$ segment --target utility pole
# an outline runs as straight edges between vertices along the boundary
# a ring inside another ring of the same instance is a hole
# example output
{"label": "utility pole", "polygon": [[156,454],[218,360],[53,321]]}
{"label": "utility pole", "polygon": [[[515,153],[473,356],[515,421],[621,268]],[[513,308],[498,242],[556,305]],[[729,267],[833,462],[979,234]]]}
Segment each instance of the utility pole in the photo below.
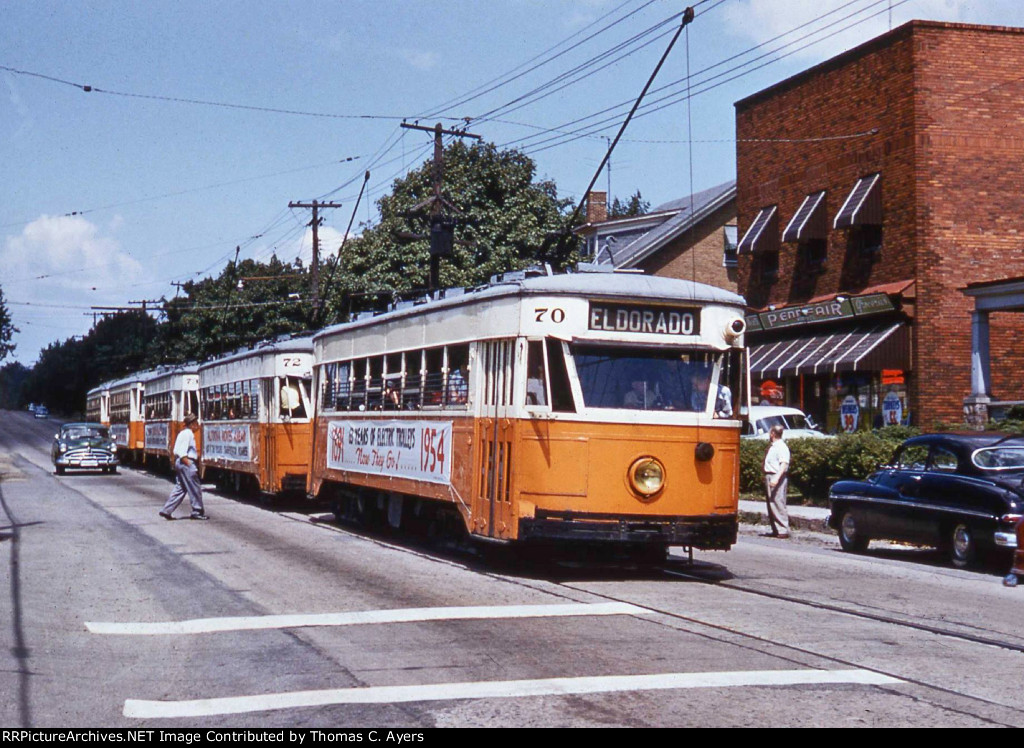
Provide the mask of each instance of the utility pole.
{"label": "utility pole", "polygon": [[319,307],[319,251],[318,228],[323,219],[318,214],[319,209],[328,208],[338,208],[342,207],[341,203],[329,202],[319,202],[315,200],[309,203],[297,202],[289,202],[288,207],[293,208],[312,209],[312,219],[309,225],[312,227],[312,251],[311,274],[311,293],[314,318]]}
{"label": "utility pole", "polygon": [[441,123],[437,123],[433,128],[402,122],[400,127],[434,133],[433,185],[434,196],[414,207],[412,212],[430,205],[430,259],[429,288],[434,291],[439,285],[440,258],[451,254],[454,233],[454,222],[443,213],[446,203],[442,195],[443,173],[443,148],[442,135],[471,138],[481,140],[482,136],[461,131],[444,129]]}

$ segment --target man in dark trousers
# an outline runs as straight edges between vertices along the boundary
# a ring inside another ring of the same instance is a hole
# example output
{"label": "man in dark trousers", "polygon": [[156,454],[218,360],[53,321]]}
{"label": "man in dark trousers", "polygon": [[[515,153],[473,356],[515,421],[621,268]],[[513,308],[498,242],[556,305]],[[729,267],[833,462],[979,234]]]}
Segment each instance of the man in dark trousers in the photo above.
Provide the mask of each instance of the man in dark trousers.
{"label": "man in dark trousers", "polygon": [[173,451],[175,460],[174,467],[176,476],[174,488],[159,515],[165,519],[171,520],[173,513],[187,494],[190,500],[192,512],[191,519],[200,520],[210,519],[204,510],[201,487],[197,466],[198,452],[195,434],[198,430],[198,417],[190,412],[184,419],[185,428],[176,437]]}

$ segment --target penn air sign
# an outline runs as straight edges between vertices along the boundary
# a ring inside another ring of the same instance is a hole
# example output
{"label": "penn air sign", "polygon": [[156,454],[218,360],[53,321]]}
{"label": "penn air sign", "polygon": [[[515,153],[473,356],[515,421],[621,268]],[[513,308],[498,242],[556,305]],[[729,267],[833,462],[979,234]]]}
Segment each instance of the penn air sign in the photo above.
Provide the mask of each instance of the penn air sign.
{"label": "penn air sign", "polygon": [[691,336],[700,335],[700,310],[695,308],[589,302],[588,329],[592,331],[643,334]]}

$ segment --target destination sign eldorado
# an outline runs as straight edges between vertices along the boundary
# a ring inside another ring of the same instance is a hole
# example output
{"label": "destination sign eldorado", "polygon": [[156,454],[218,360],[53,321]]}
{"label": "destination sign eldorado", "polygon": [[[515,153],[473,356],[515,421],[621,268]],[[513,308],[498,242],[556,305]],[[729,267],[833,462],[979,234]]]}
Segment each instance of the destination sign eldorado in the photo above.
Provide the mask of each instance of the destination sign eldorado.
{"label": "destination sign eldorado", "polygon": [[697,335],[700,331],[700,322],[699,309],[694,308],[645,305],[606,304],[590,301],[588,324],[589,329],[599,331],[678,335]]}

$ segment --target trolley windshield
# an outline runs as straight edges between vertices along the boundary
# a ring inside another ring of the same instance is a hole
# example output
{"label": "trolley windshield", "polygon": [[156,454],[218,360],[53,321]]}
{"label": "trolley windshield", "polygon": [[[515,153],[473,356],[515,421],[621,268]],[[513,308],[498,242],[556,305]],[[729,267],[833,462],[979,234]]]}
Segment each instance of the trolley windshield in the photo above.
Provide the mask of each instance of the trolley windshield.
{"label": "trolley windshield", "polygon": [[704,413],[708,411],[710,396],[714,392],[714,412],[717,417],[728,418],[733,414],[733,393],[738,389],[730,384],[730,370],[738,370],[739,366],[723,353],[705,351],[655,350],[597,346],[575,345],[571,349],[586,407],[637,410],[671,410]]}

